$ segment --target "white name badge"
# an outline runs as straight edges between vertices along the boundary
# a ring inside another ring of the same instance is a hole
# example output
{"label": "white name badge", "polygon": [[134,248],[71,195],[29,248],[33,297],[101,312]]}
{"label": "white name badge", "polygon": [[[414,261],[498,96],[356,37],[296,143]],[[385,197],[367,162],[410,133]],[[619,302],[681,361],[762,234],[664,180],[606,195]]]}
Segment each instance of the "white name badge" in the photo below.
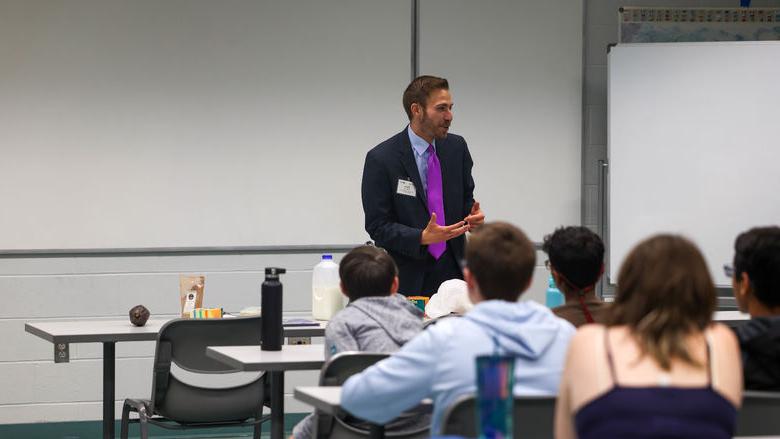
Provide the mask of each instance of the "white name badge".
{"label": "white name badge", "polygon": [[404,180],[399,178],[397,188],[397,193],[400,194],[409,196],[414,197],[416,196],[416,190],[414,185],[412,181]]}

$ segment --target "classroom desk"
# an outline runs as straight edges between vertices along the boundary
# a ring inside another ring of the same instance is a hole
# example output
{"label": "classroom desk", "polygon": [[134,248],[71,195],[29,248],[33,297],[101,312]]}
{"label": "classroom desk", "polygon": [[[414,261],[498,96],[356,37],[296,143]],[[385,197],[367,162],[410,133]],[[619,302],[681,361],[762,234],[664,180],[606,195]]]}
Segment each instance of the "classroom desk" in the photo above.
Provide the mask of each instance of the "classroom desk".
{"label": "classroom desk", "polygon": [[732,327],[740,325],[744,321],[749,320],[750,317],[749,314],[742,313],[739,311],[733,310],[735,311],[717,311],[714,313],[713,320],[724,324],[728,326]]}
{"label": "classroom desk", "polygon": [[271,391],[271,439],[284,439],[284,372],[288,370],[319,370],[325,362],[324,346],[320,345],[283,345],[281,351],[264,351],[258,346],[229,346],[207,347],[206,355],[242,371],[265,371],[269,374]]}
{"label": "classroom desk", "polygon": [[[142,327],[133,326],[127,319],[105,320],[74,320],[51,322],[25,323],[25,331],[53,343],[54,347],[54,359],[55,363],[69,362],[69,343],[103,343],[103,439],[113,439],[115,435],[115,342],[144,341],[155,341],[158,333],[163,324],[172,319],[151,319]],[[284,337],[323,337],[327,322],[320,322],[319,326],[299,327],[284,327]],[[323,347],[319,344],[320,352]]]}
{"label": "classroom desk", "polygon": [[306,404],[307,404],[324,413],[330,415],[335,416],[341,413],[340,403],[341,395],[341,386],[303,386],[294,388],[294,398]]}
{"label": "classroom desk", "polygon": [[[344,413],[340,406],[341,394],[341,386],[304,386],[294,388],[294,398],[313,407],[320,412],[333,416],[337,416]],[[375,424],[371,424],[369,438],[378,439],[384,438],[384,426]],[[432,403],[430,400],[426,399],[422,403]]]}

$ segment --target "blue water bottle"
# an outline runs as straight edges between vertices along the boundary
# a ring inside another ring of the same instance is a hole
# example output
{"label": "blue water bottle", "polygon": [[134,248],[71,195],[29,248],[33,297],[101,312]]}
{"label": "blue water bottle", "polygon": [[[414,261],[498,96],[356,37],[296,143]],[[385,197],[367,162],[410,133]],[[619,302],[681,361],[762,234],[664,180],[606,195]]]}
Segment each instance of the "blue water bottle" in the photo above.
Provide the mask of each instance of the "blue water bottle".
{"label": "blue water bottle", "polygon": [[554,280],[551,274],[548,279],[548,287],[546,291],[545,301],[545,305],[549,308],[554,308],[564,304],[564,296],[557,287]]}

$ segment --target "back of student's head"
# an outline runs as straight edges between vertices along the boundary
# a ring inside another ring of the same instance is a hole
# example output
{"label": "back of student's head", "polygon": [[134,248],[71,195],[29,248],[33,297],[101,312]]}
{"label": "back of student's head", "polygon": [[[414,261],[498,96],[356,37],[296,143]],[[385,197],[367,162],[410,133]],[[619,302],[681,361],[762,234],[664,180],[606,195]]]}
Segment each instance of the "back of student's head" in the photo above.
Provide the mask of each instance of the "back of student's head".
{"label": "back of student's head", "polygon": [[393,260],[384,249],[373,246],[365,245],[353,249],[343,257],[339,265],[339,273],[344,292],[352,302],[363,297],[380,296],[390,296],[393,282],[397,274],[397,268]]}
{"label": "back of student's head", "polygon": [[699,365],[688,353],[684,336],[702,331],[709,325],[716,306],[716,292],[703,256],[696,246],[689,240],[675,235],[656,235],[641,242],[630,251],[619,271],[616,296],[607,325],[626,325],[637,338],[641,351],[655,359],[663,369],[670,369],[672,359],[678,358],[690,364]]}
{"label": "back of student's head", "polygon": [[543,244],[543,251],[547,253],[550,264],[566,281],[568,289],[575,290],[581,290],[594,286],[602,272],[604,253],[604,245],[600,237],[588,228],[579,226],[570,226],[556,229],[552,234],[545,237]]}
{"label": "back of student's head", "polygon": [[735,241],[734,270],[735,277],[739,280],[743,272],[747,273],[753,293],[757,300],[769,307],[780,307],[780,227],[774,226],[767,227],[756,227],[740,234]]}
{"label": "back of student's head", "polygon": [[520,229],[508,223],[501,222],[485,223],[474,232],[466,244],[465,256],[466,264],[479,286],[480,293],[485,300],[499,299],[509,301],[516,301],[529,285],[534,269],[536,258],[535,250],[530,240]]}

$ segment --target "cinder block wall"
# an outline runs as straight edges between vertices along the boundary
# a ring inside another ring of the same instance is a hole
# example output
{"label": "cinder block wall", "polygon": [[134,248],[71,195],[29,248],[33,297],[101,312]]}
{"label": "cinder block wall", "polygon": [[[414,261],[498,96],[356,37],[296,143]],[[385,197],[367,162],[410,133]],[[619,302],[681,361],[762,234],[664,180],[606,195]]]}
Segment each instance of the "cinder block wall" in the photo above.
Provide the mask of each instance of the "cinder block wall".
{"label": "cinder block wall", "polygon": [[[33,258],[0,259],[0,339],[3,347],[0,351],[0,413],[0,424],[89,420],[101,419],[102,389],[102,346],[98,344],[71,344],[71,362],[57,364],[53,363],[53,345],[24,331],[24,322],[71,319],[126,318],[130,307],[139,304],[145,305],[155,317],[173,317],[179,312],[179,273],[203,274],[207,277],[204,305],[232,311],[260,304],[260,286],[264,278],[263,269],[267,266],[281,266],[288,270],[282,279],[284,286],[284,312],[292,315],[309,316],[311,309],[311,269],[319,262],[320,254],[270,254],[254,255]],[[151,389],[151,370],[154,346],[152,342],[119,342],[116,351],[116,415],[120,417],[122,400],[127,397],[149,397]],[[307,412],[311,409],[291,398],[294,386],[316,385],[318,372],[289,372],[285,381],[285,403],[287,413]],[[525,297],[543,302],[546,278],[543,253],[539,255],[534,284]],[[339,261],[344,254],[335,254],[334,258]]]}

